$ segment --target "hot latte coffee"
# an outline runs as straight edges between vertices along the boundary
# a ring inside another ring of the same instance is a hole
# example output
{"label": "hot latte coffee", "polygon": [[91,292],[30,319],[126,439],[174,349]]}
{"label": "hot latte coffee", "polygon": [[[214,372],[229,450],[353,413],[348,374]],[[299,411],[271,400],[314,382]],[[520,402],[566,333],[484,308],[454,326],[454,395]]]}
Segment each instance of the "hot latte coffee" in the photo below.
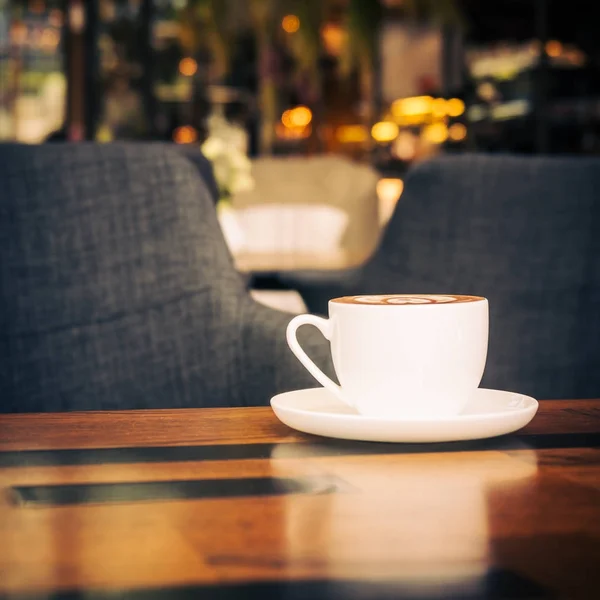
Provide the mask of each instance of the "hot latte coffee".
{"label": "hot latte coffee", "polygon": [[370,295],[350,296],[333,299],[331,302],[347,304],[370,305],[391,305],[395,306],[402,305],[418,305],[459,303],[481,301],[482,297],[466,295],[433,295],[397,294],[395,295]]}
{"label": "hot latte coffee", "polygon": [[[460,414],[481,381],[486,360],[488,337],[488,301],[483,297],[452,294],[401,294],[373,295],[363,294],[332,299],[329,303],[329,320],[312,315],[301,315],[293,318],[288,327],[287,338],[290,348],[315,379],[336,397],[364,415],[381,418],[445,418]],[[340,385],[328,378],[302,349],[296,337],[296,330],[303,325],[312,325],[318,328],[330,343],[332,359]]]}

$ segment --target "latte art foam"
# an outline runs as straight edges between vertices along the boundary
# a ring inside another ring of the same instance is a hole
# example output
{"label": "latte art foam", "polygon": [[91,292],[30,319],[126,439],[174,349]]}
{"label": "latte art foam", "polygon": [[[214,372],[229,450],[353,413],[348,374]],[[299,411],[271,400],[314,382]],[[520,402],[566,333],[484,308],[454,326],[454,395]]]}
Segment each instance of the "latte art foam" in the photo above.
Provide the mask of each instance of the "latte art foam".
{"label": "latte art foam", "polygon": [[351,296],[333,299],[332,302],[349,304],[370,305],[429,305],[459,303],[480,301],[485,298],[475,296],[457,295],[420,295],[406,294],[404,295],[373,295]]}

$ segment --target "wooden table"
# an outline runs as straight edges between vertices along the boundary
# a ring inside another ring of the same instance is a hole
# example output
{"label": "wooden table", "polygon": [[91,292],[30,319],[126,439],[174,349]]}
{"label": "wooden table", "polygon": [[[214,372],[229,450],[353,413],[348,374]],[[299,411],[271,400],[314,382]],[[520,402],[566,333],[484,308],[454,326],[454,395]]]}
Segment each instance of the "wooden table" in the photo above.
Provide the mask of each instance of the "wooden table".
{"label": "wooden table", "polygon": [[8,598],[134,598],[339,599],[600,597],[600,401],[542,401],[538,415],[521,434],[480,442],[428,445],[387,445],[352,443],[313,438],[290,431],[267,408],[0,416],[0,596]]}

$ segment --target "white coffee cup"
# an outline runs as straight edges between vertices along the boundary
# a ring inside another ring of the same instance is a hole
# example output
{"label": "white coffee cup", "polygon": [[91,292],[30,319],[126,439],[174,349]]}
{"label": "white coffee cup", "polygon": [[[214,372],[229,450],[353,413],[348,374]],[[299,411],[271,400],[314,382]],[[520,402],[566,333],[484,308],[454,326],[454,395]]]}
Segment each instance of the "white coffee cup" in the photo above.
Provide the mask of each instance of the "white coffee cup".
{"label": "white coffee cup", "polygon": [[[318,382],[359,413],[367,416],[399,418],[441,418],[460,414],[481,381],[486,363],[488,340],[488,301],[482,297],[458,295],[410,295],[353,296],[333,299],[329,303],[329,319],[303,314],[292,319],[287,328],[287,341],[293,353]],[[334,367],[341,385],[337,385],[318,368],[299,345],[296,333],[299,327],[306,324],[316,326],[330,343]]]}

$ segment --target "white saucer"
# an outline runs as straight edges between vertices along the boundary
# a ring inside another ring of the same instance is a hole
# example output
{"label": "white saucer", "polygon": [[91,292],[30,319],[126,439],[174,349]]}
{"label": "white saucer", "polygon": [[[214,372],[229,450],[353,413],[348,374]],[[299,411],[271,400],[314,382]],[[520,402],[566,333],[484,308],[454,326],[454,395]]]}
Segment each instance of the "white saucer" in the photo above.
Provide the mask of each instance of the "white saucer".
{"label": "white saucer", "polygon": [[522,428],[532,420],[538,409],[538,402],[533,398],[516,393],[489,389],[478,389],[461,415],[453,417],[431,420],[403,420],[361,416],[342,403],[325,388],[313,388],[279,394],[271,399],[271,405],[277,417],[289,427],[303,432],[327,437],[366,441],[418,443],[439,442],[480,439],[508,434]]}

